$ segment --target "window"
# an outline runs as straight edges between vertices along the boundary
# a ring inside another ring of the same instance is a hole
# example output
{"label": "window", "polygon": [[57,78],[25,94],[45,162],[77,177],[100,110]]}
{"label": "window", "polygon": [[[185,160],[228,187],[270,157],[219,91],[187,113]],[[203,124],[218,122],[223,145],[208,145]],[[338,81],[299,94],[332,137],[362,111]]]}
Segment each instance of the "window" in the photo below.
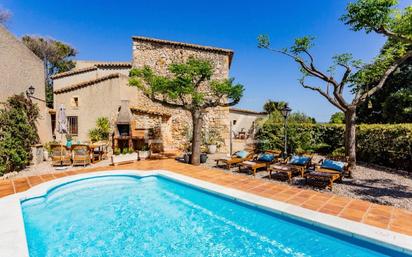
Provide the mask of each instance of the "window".
{"label": "window", "polygon": [[79,98],[78,96],[74,96],[73,98],[72,96],[71,102],[71,106],[74,108],[78,108],[79,106]]}
{"label": "window", "polygon": [[72,135],[78,135],[78,117],[76,116],[67,116],[68,129],[68,133]]}

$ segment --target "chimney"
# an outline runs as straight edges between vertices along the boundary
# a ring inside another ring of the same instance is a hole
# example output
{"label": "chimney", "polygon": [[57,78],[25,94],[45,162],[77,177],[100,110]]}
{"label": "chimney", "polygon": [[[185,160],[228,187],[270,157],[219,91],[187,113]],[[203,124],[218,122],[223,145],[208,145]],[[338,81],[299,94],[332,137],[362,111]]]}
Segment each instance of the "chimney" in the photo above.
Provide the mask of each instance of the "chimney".
{"label": "chimney", "polygon": [[121,104],[119,112],[117,117],[116,124],[130,124],[132,115],[129,108],[129,100],[121,100]]}

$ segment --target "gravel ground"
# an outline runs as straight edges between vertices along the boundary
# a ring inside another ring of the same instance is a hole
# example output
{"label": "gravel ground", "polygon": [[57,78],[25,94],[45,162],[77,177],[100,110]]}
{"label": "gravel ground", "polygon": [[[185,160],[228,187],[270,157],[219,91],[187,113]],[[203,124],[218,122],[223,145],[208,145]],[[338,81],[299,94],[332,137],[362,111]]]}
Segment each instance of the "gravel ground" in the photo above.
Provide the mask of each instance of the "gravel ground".
{"label": "gravel ground", "polygon": [[97,162],[98,163],[91,164],[85,167],[81,166],[66,166],[66,169],[62,169],[57,167],[53,167],[51,164],[51,161],[43,162],[39,164],[29,166],[22,170],[18,172],[14,172],[8,173],[1,177],[0,178],[1,179],[20,177],[38,175],[50,173],[58,173],[67,170],[77,170],[86,168],[97,167],[102,167],[107,166],[110,164],[110,160],[104,160]]}
{"label": "gravel ground", "polygon": [[[401,208],[404,208],[412,211],[412,174],[408,175],[406,172],[398,171],[380,167],[374,167],[363,164],[359,164],[356,171],[353,174],[353,179],[344,178],[342,183],[335,183],[332,192],[338,195],[365,200],[375,203],[386,205],[390,205]],[[319,191],[326,191],[330,192],[330,190],[323,188],[319,188],[308,185],[305,185],[305,179],[295,177],[293,183],[294,186],[313,189]],[[216,168],[214,160],[224,156],[219,154],[209,157],[208,162],[202,165]],[[256,176],[269,181],[268,174],[266,171],[259,171]],[[231,171],[225,171],[231,173],[238,174],[238,168],[231,168]],[[271,182],[276,183],[281,183],[286,184],[286,181],[272,179]],[[316,160],[323,157],[317,156]],[[242,175],[246,175],[246,173],[241,173]]]}

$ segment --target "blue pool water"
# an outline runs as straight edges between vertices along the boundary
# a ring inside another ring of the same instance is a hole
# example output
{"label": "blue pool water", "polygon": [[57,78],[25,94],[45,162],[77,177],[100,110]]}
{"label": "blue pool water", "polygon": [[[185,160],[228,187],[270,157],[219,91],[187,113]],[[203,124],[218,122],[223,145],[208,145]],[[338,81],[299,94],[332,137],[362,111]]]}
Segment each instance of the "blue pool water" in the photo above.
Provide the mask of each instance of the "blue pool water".
{"label": "blue pool water", "polygon": [[357,241],[335,233],[286,218],[242,204],[160,177],[108,176],[77,181],[56,188],[49,192],[46,197],[30,199],[22,202],[22,207],[29,250],[31,257],[100,256],[126,257],[145,256],[324,256],[403,256],[397,252],[361,241]]}

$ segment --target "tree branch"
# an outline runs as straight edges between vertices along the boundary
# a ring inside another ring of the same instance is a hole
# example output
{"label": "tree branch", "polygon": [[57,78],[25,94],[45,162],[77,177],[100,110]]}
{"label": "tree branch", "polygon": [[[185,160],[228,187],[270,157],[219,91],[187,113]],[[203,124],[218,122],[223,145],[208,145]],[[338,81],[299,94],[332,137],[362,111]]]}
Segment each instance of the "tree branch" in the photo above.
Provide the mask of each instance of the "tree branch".
{"label": "tree branch", "polygon": [[306,84],[305,84],[303,80],[301,80],[300,83],[304,88],[310,89],[314,91],[316,91],[326,98],[329,102],[341,110],[344,111],[346,110],[346,107],[341,105],[338,101],[322,90],[321,88],[317,87],[310,86]]}
{"label": "tree branch", "polygon": [[412,57],[412,51],[408,51],[404,56],[393,63],[386,71],[383,75],[379,82],[378,82],[376,86],[373,87],[369,90],[362,94],[359,94],[357,98],[356,96],[354,99],[352,103],[357,105],[365,101],[368,97],[372,95],[377,91],[381,89],[384,85],[389,76],[404,62],[410,58]]}
{"label": "tree branch", "polygon": [[164,105],[171,108],[182,108],[186,110],[187,110],[186,106],[182,104],[178,104],[169,102],[165,99],[159,99],[153,94],[148,94],[143,91],[144,95],[145,95],[153,101]]}
{"label": "tree branch", "polygon": [[377,29],[375,27],[374,31],[377,33],[385,35],[391,38],[393,38],[402,41],[406,43],[412,44],[412,39],[406,37],[402,35],[397,34],[394,32],[389,30],[382,26],[383,27],[381,27]]}
{"label": "tree branch", "polygon": [[344,86],[346,83],[352,71],[351,67],[350,67],[347,65],[341,64],[337,64],[345,68],[346,69],[344,74],[342,78],[340,83],[339,84],[338,93],[341,94],[342,94]]}

